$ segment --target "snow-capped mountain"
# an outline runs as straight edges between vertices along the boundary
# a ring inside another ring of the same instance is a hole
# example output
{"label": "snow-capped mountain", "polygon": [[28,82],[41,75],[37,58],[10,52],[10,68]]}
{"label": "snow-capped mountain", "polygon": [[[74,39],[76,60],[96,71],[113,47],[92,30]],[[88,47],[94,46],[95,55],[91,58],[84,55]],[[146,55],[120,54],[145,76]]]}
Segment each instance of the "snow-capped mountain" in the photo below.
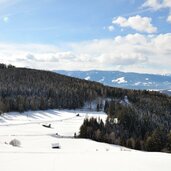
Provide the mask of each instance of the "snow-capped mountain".
{"label": "snow-capped mountain", "polygon": [[120,87],[132,89],[139,89],[158,90],[171,90],[171,75],[161,75],[147,74],[133,73],[129,72],[111,71],[101,71],[97,70],[85,71],[69,71],[59,70],[55,70],[55,72],[61,74],[69,76],[83,79],[88,80],[99,82],[105,85],[108,85],[114,87]]}

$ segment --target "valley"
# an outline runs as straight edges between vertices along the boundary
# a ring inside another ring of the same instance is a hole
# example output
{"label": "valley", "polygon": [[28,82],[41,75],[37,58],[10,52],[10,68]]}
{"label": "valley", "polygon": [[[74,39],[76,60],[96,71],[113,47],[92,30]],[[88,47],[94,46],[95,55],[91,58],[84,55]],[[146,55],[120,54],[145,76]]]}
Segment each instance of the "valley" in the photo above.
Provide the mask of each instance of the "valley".
{"label": "valley", "polygon": [[[39,111],[19,113],[15,112],[7,113],[4,115],[0,116],[0,159],[1,161],[0,170],[7,171],[11,171],[15,170],[20,171],[38,171],[36,170],[47,171],[58,170],[62,171],[71,170],[78,171],[97,170],[101,171],[108,170],[114,170],[121,171],[125,170],[130,171],[134,170],[147,171],[171,171],[171,155],[166,153],[137,151],[120,146],[97,142],[87,139],[73,138],[74,133],[79,134],[79,128],[83,122],[84,118],[90,117],[101,118],[104,122],[106,119],[106,114],[102,112],[98,112],[78,110],[47,110],[45,111]],[[13,139],[18,139],[21,143],[20,147],[14,147],[8,144]],[[60,143],[60,149],[52,149],[52,143]],[[43,124],[51,124],[51,128],[42,127]],[[57,133],[64,137],[59,137],[55,134]],[[79,112],[79,116],[75,116],[78,114]]]}

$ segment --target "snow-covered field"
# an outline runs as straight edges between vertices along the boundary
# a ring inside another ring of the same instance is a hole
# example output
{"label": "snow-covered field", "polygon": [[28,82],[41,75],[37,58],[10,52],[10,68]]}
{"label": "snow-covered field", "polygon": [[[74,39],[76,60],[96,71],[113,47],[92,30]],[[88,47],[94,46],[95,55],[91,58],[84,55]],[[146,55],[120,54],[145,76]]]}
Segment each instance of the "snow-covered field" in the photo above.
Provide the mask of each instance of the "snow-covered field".
{"label": "snow-covered field", "polygon": [[[106,115],[102,112],[96,113],[98,112],[75,111],[49,110],[47,111],[26,112],[22,114],[16,113],[9,113],[0,117],[0,171],[73,171],[116,171],[171,171],[171,154],[143,152],[127,149],[123,147],[96,142],[91,140],[81,139],[74,139],[73,137],[74,133],[78,134],[80,125],[83,123],[84,118],[93,116],[102,118],[104,120],[106,119]],[[21,147],[14,147],[8,144],[13,139],[18,139],[21,143]],[[61,149],[52,149],[52,144],[59,143]],[[51,128],[45,128],[42,124],[46,125],[51,124]],[[75,116],[78,114],[79,112],[79,116]]]}

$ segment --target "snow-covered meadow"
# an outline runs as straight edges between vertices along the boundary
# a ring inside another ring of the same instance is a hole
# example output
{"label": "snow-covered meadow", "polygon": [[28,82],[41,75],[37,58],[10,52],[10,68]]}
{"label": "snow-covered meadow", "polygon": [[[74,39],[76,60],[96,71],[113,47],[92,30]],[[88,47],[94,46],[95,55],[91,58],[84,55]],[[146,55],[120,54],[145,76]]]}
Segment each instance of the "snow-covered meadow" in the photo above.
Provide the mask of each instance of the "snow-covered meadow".
{"label": "snow-covered meadow", "polygon": [[[86,139],[77,139],[73,138],[75,132],[77,135],[85,117],[100,117],[105,121],[107,115],[102,112],[58,110],[48,110],[44,111],[26,112],[21,114],[12,112],[4,115],[0,117],[0,170],[5,171],[58,171],[90,171],[94,170],[103,171],[107,170],[112,171],[116,170],[119,171],[171,171],[171,154],[161,153],[142,152],[128,149],[123,147],[101,143]],[[9,144],[12,139],[18,139],[21,143],[21,147],[14,147]],[[62,147],[59,149],[52,149],[52,144],[57,143]],[[44,127],[43,124],[46,125],[51,124],[51,128]]]}

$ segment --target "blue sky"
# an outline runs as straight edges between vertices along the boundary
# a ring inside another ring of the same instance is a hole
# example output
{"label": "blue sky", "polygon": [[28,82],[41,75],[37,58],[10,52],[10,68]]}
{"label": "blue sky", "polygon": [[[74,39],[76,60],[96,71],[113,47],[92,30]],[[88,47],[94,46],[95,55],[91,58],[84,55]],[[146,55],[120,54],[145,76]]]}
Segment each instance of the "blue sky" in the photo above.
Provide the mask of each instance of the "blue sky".
{"label": "blue sky", "polygon": [[14,0],[0,0],[0,61],[7,63],[11,63],[17,66],[26,66],[31,68],[46,69],[52,69],[87,70],[91,69],[114,70],[155,73],[171,73],[171,49],[169,43],[171,46],[171,0],[117,0],[95,0],[93,1],[85,0]]}

